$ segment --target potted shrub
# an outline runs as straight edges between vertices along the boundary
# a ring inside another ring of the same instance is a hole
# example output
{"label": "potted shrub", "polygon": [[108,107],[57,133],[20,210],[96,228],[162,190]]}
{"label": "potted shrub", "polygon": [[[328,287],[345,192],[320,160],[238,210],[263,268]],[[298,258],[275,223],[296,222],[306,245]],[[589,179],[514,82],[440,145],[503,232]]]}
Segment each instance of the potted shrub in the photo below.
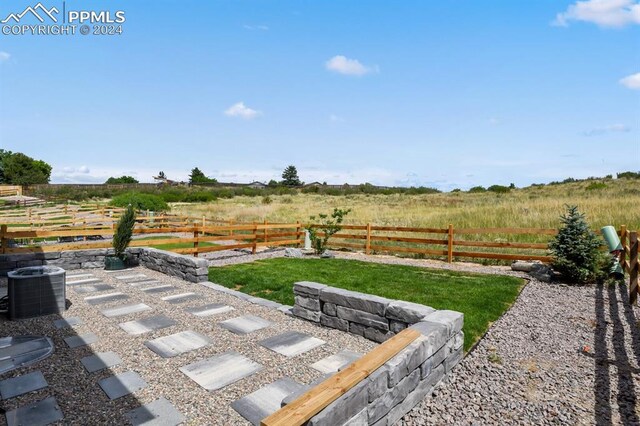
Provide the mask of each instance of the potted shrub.
{"label": "potted shrub", "polygon": [[125,269],[126,254],[125,252],[131,240],[135,223],[135,212],[133,206],[129,205],[124,213],[120,218],[117,224],[112,243],[114,250],[114,256],[105,256],[105,270],[114,270]]}

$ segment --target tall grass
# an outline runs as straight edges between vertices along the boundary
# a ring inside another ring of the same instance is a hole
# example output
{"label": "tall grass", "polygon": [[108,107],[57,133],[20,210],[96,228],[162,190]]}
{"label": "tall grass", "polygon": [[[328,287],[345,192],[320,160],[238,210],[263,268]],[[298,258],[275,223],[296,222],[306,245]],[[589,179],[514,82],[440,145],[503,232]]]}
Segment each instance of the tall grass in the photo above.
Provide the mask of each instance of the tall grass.
{"label": "tall grass", "polygon": [[566,204],[577,205],[580,211],[585,213],[590,224],[595,229],[611,224],[617,227],[625,223],[630,229],[640,229],[640,181],[631,179],[606,179],[594,189],[592,183],[587,181],[547,186],[537,186],[521,189],[516,189],[504,194],[485,193],[448,193],[413,195],[402,194],[380,195],[364,194],[337,196],[306,194],[271,196],[272,202],[264,205],[259,198],[238,196],[232,199],[220,199],[214,202],[195,204],[172,204],[172,212],[194,216],[204,216],[220,219],[233,219],[239,222],[250,222],[254,221],[287,222],[304,221],[320,212],[329,212],[335,207],[353,209],[344,222],[350,224],[364,224],[368,222],[378,225],[446,228],[450,222],[457,228],[526,227],[539,228],[558,228],[559,216],[564,212]]}

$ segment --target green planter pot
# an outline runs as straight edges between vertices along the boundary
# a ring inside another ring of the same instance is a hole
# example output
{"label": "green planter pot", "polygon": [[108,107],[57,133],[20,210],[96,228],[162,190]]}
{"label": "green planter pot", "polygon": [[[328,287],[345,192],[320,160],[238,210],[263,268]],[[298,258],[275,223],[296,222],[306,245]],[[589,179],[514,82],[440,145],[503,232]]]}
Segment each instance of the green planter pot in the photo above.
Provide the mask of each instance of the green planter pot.
{"label": "green planter pot", "polygon": [[106,256],[105,259],[105,270],[121,270],[126,268],[124,261],[120,258],[115,256]]}

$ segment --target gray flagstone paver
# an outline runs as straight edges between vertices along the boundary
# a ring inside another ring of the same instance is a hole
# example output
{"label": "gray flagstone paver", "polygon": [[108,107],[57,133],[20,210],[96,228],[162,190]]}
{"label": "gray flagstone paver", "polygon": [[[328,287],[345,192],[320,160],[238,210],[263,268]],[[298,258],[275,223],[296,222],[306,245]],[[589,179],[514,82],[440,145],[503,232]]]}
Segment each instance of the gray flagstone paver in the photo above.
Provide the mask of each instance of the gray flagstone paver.
{"label": "gray flagstone paver", "polygon": [[174,304],[182,303],[186,301],[195,299],[199,299],[201,296],[195,293],[191,292],[184,292],[186,293],[182,293],[174,295],[165,296],[161,298],[164,301]]}
{"label": "gray flagstone paver", "polygon": [[153,309],[147,305],[143,303],[136,304],[128,305],[107,309],[103,310],[100,312],[105,316],[110,318],[113,317],[122,316],[140,312],[141,312]]}
{"label": "gray flagstone paver", "polygon": [[362,356],[362,354],[346,350],[338,352],[338,353],[322,359],[319,361],[311,365],[311,367],[320,372],[325,374],[330,373],[334,373],[358,359]]}
{"label": "gray flagstone paver", "polygon": [[123,275],[115,276],[116,279],[124,281],[140,278],[148,278],[148,276],[144,274],[129,274],[127,275]]}
{"label": "gray flagstone paver", "polygon": [[204,317],[229,312],[234,310],[234,308],[223,304],[216,303],[212,304],[208,304],[203,306],[191,308],[184,309],[188,312],[196,316],[200,317]]}
{"label": "gray flagstone paver", "polygon": [[68,317],[70,318],[65,318],[57,320],[54,321],[54,326],[58,329],[72,327],[74,326],[83,324],[82,320],[78,317]]}
{"label": "gray flagstone paver", "polygon": [[62,412],[56,401],[55,397],[51,397],[10,411],[6,413],[7,426],[24,426],[47,425],[64,419],[64,417]]}
{"label": "gray flagstone paver", "polygon": [[16,377],[0,381],[0,395],[4,400],[47,387],[48,385],[41,371],[36,371],[31,373],[26,374]]}
{"label": "gray flagstone paver", "polygon": [[108,303],[119,300],[125,300],[129,298],[129,296],[123,293],[119,292],[112,293],[93,296],[84,297],[84,301],[92,305],[96,305],[101,304]]}
{"label": "gray flagstone paver", "polygon": [[234,351],[230,351],[219,355],[181,367],[179,370],[206,390],[217,390],[253,374],[263,369],[263,366]]}
{"label": "gray flagstone paver", "polygon": [[255,426],[259,426],[262,419],[270,415],[281,408],[281,402],[287,396],[304,388],[305,386],[287,377],[285,377],[275,382],[263,387],[252,393],[238,400],[234,401],[231,405],[233,409]]}
{"label": "gray flagstone paver", "polygon": [[121,364],[123,362],[116,352],[101,352],[94,355],[88,356],[81,359],[81,362],[85,368],[89,372],[94,372],[117,365]]}
{"label": "gray flagstone paver", "polygon": [[106,284],[103,283],[99,284],[88,285],[78,286],[74,286],[73,289],[76,292],[80,294],[85,294],[98,292],[115,289],[113,286]]}
{"label": "gray flagstone paver", "polygon": [[134,426],[138,426],[142,425],[147,426],[175,426],[186,421],[186,417],[179,412],[169,401],[164,398],[159,399],[130,411],[125,415]]}
{"label": "gray flagstone paver", "polygon": [[189,330],[162,337],[153,340],[147,341],[143,344],[154,352],[164,358],[172,357],[201,348],[210,344],[211,340],[207,337],[199,333]]}
{"label": "gray flagstone paver", "polygon": [[142,319],[131,321],[119,324],[121,328],[131,335],[138,335],[175,325],[176,321],[164,315],[158,315]]}
{"label": "gray flagstone paver", "polygon": [[324,344],[325,342],[322,340],[300,332],[291,331],[265,339],[259,342],[259,344],[271,350],[288,357],[292,357],[301,354]]}
{"label": "gray flagstone paver", "polygon": [[111,400],[116,399],[137,391],[146,387],[148,385],[139,374],[133,371],[128,371],[123,373],[109,377],[99,381],[99,385]]}
{"label": "gray flagstone paver", "polygon": [[91,344],[99,341],[98,336],[91,332],[87,332],[89,333],[85,333],[78,335],[64,338],[64,340],[70,348],[74,348]]}
{"label": "gray flagstone paver", "polygon": [[132,287],[137,288],[145,288],[149,286],[155,286],[161,284],[158,280],[154,279],[150,279],[148,280],[144,280],[131,282],[127,283]]}
{"label": "gray flagstone paver", "polygon": [[250,315],[246,315],[240,317],[232,318],[219,323],[220,326],[234,333],[242,335],[250,333],[269,326],[273,323],[258,316]]}
{"label": "gray flagstone paver", "polygon": [[85,279],[76,280],[70,281],[72,280],[66,280],[65,282],[67,286],[72,286],[88,284],[95,283],[100,283],[102,279],[96,278],[87,278]]}
{"label": "gray flagstone paver", "polygon": [[165,284],[166,285],[162,285],[149,287],[142,288],[141,290],[146,293],[157,293],[166,292],[177,288],[171,285]]}

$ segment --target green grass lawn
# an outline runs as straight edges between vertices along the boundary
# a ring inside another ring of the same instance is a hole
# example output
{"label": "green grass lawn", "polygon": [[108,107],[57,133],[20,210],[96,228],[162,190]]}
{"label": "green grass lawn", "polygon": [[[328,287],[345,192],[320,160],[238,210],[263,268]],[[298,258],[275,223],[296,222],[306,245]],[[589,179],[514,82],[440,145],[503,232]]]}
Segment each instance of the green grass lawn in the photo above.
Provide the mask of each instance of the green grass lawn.
{"label": "green grass lawn", "polygon": [[338,259],[312,259],[276,258],[223,267],[213,267],[209,269],[209,280],[216,283],[256,296],[276,301],[283,304],[294,305],[292,286],[295,281],[313,281],[350,290],[428,305],[436,309],[447,309],[464,312],[465,351],[472,346],[515,300],[524,282],[518,278],[503,276],[464,273],[399,265],[389,265]]}
{"label": "green grass lawn", "polygon": [[[150,247],[169,251],[174,249],[189,248],[193,248],[193,243],[189,242],[184,243],[180,243],[160,244],[155,245],[151,244],[148,246]],[[167,236],[150,236],[137,239],[134,241],[143,240],[163,240],[167,239],[178,238],[179,237]],[[217,244],[209,242],[200,242],[198,247],[203,247],[216,246]]]}

